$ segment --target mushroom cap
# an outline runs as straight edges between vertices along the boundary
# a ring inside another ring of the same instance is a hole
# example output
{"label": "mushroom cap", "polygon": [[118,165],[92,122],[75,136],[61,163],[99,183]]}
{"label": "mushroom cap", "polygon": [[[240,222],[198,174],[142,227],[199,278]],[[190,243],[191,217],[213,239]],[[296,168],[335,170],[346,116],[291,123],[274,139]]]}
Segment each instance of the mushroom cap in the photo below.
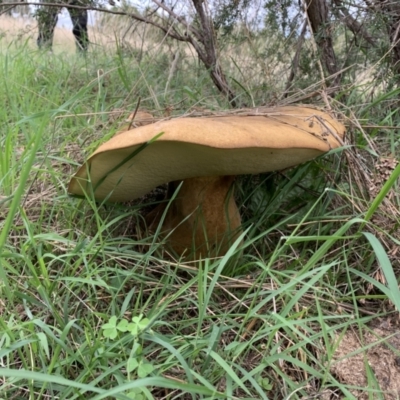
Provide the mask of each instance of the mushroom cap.
{"label": "mushroom cap", "polygon": [[178,118],[158,122],[120,133],[101,145],[80,168],[69,184],[68,193],[82,196],[91,186],[96,199],[117,202],[129,201],[142,196],[157,186],[172,181],[204,176],[251,174],[279,170],[302,163],[340,146],[345,130],[344,126],[327,113],[313,108],[288,106],[268,109],[260,109],[262,115],[253,114],[189,118]]}

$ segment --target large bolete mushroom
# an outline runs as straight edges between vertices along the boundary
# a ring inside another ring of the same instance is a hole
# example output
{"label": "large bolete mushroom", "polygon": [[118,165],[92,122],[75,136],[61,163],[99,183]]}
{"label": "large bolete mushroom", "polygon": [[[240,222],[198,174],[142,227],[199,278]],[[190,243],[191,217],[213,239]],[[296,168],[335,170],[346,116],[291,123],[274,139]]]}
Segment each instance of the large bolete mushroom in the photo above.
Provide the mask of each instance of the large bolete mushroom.
{"label": "large bolete mushroom", "polygon": [[71,194],[84,195],[90,185],[96,199],[114,202],[124,202],[141,197],[160,184],[169,183],[171,194],[182,183],[174,200],[169,205],[166,201],[150,213],[148,220],[150,227],[157,225],[165,210],[165,216],[161,231],[171,248],[180,255],[188,255],[192,258],[210,255],[214,256],[223,255],[240,233],[241,219],[233,196],[232,185],[235,175],[250,174],[279,170],[303,163],[340,146],[345,130],[344,126],[327,113],[313,108],[288,106],[247,111],[240,114],[227,114],[222,116],[178,118],[158,122],[120,133],[99,147],[73,177],[68,189]]}

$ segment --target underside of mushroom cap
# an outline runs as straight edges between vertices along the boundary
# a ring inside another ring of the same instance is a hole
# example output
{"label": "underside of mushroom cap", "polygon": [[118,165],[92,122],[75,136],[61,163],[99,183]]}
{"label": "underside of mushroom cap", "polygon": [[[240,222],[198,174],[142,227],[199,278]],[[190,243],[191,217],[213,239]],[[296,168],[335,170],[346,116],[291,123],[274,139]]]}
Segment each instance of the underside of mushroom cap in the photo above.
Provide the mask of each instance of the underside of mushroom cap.
{"label": "underside of mushroom cap", "polygon": [[202,176],[209,176],[251,174],[279,170],[302,163],[341,145],[340,141],[344,134],[344,126],[325,112],[310,108],[291,106],[263,110],[263,115],[229,116],[198,118],[180,118],[162,121],[118,134],[98,148],[72,179],[68,189],[71,194],[84,195],[91,184],[96,199],[112,201],[127,201],[140,197],[159,185],[167,182]]}

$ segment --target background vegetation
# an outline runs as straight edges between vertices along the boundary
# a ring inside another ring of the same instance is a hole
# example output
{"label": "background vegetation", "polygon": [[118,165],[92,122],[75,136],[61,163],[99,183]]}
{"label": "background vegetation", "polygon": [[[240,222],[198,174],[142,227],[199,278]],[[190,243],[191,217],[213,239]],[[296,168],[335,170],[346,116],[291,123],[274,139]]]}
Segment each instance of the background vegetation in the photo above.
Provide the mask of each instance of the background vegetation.
{"label": "background vegetation", "polygon": [[[71,32],[58,28],[53,52],[40,52],[35,48],[36,27],[33,19],[1,18],[0,108],[0,399],[124,399],[280,399],[333,398],[399,399],[400,340],[398,336],[400,293],[398,288],[400,241],[399,143],[399,15],[396,1],[317,2],[316,18],[310,11],[310,4],[275,0],[177,3],[149,1],[146,8],[134,8],[125,3],[111,10],[129,15],[97,14],[96,25],[90,28],[91,47],[87,56],[76,54]],[[138,225],[164,189],[131,204],[98,206],[97,202],[70,198],[65,188],[79,164],[102,142],[113,135],[136,106],[140,97],[142,107],[160,117],[236,107],[298,103],[319,105],[335,113],[347,125],[346,147],[329,155],[287,171],[236,179],[236,190],[246,233],[240,248],[234,246],[223,259],[205,259],[196,267],[165,254],[161,238],[144,233]]]}

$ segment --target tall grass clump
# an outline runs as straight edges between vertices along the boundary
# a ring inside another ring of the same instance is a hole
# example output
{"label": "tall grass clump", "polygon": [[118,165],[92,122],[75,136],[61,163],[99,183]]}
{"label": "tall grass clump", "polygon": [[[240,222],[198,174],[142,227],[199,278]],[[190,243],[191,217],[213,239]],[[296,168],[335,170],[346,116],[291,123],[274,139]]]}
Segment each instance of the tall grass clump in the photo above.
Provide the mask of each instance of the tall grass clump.
{"label": "tall grass clump", "polygon": [[[204,259],[195,266],[172,258],[163,247],[162,238],[139,229],[144,216],[158,200],[164,188],[137,202],[115,205],[96,203],[90,195],[85,199],[70,198],[66,190],[69,179],[88,154],[116,132],[141,99],[141,106],[159,117],[206,109],[226,109],[227,101],[220,97],[188,49],[171,74],[168,42],[158,45],[147,37],[140,57],[119,40],[110,47],[97,47],[86,56],[39,52],[27,43],[14,43],[0,53],[1,148],[0,169],[0,398],[59,399],[213,399],[390,398],[394,388],[382,384],[380,366],[370,367],[364,381],[349,381],[346,361],[369,355],[369,350],[383,345],[385,335],[394,336],[400,304],[398,256],[400,211],[399,182],[400,169],[395,159],[400,141],[398,131],[390,128],[399,124],[399,114],[393,106],[399,93],[395,90],[375,95],[372,102],[358,103],[360,92],[369,97],[374,88],[356,84],[343,93],[344,102],[331,103],[349,128],[345,148],[294,169],[275,173],[240,177],[235,184],[246,234],[220,259]],[[275,88],[263,93],[251,78],[245,82],[239,60],[226,59],[226,68],[246,97],[256,104],[273,97]],[[351,334],[357,334],[359,346],[343,350]],[[389,342],[394,359],[400,355],[395,341]],[[258,63],[245,43],[249,63]]]}

